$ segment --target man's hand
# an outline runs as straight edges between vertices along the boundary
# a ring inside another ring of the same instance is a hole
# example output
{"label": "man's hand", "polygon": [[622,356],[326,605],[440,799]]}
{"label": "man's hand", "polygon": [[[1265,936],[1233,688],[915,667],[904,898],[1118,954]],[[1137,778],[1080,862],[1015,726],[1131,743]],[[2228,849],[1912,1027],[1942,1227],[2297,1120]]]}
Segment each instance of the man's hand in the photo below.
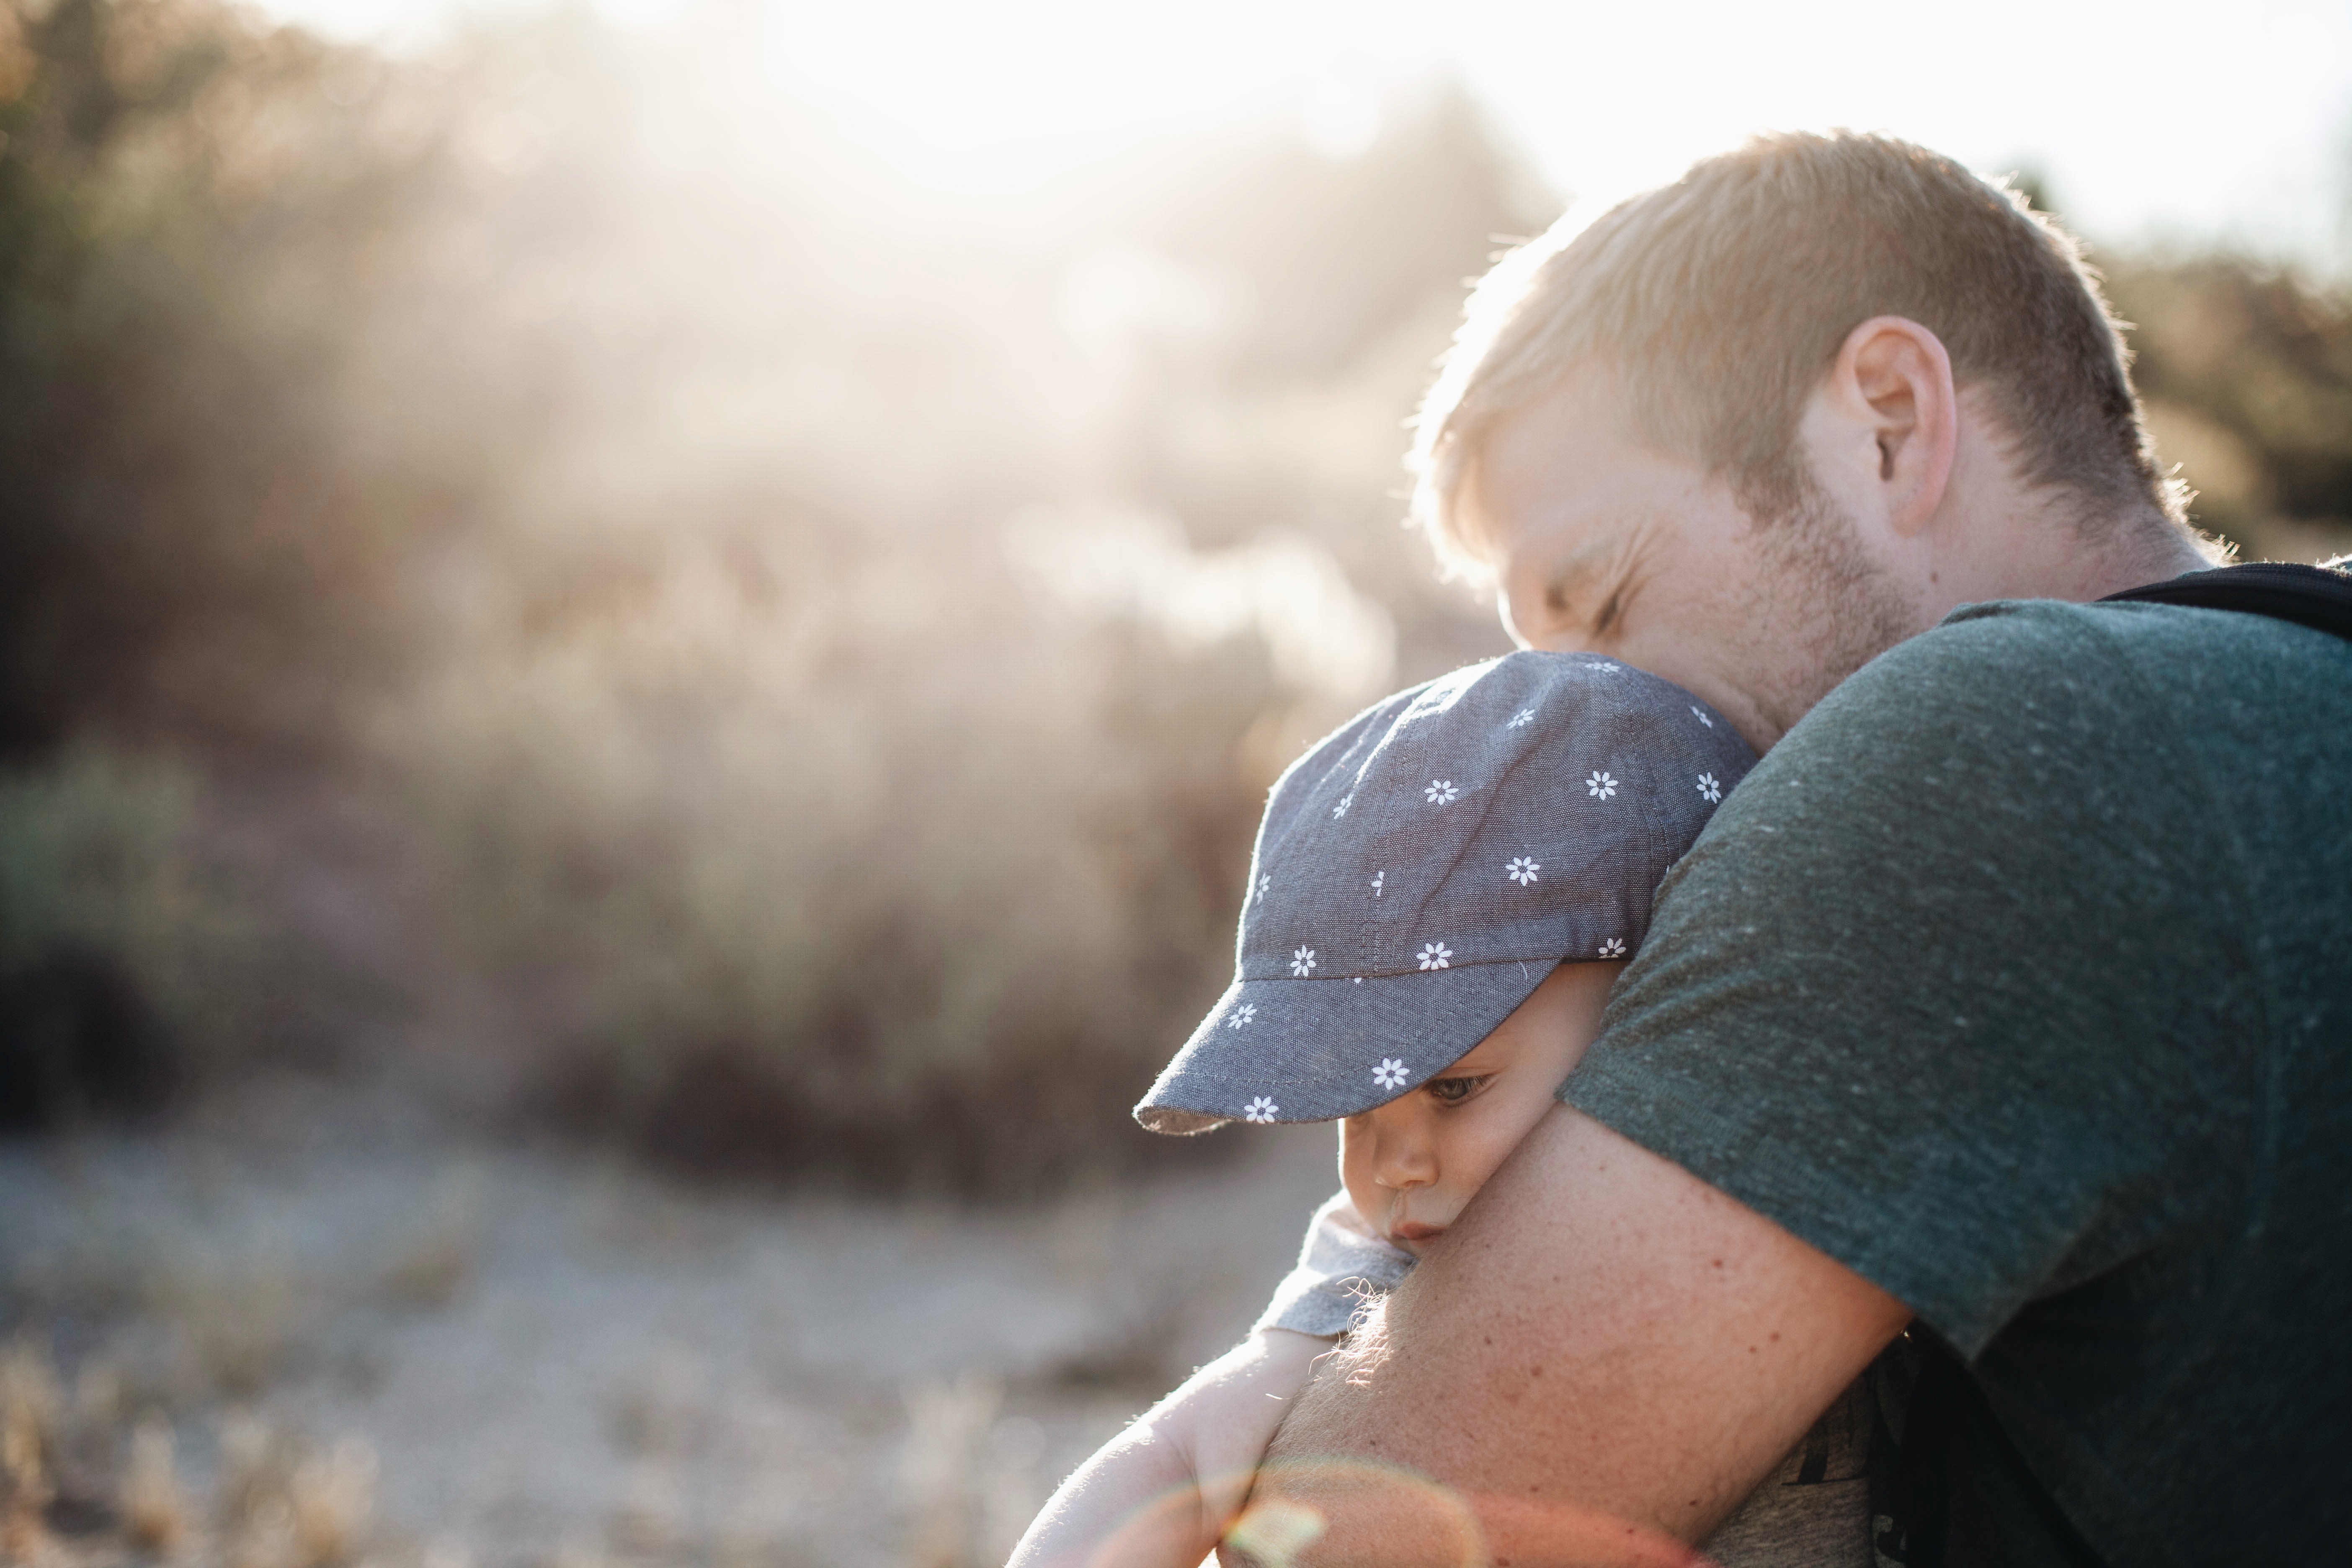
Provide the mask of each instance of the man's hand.
{"label": "man's hand", "polygon": [[1909,1309],[1877,1287],[1675,1166],[1564,1105],[1549,1113],[1386,1306],[1384,1324],[1324,1366],[1285,1421],[1233,1542],[1273,1568],[1493,1563],[1515,1567],[1680,1562],[1798,1441],[1813,1420],[1909,1321]]}

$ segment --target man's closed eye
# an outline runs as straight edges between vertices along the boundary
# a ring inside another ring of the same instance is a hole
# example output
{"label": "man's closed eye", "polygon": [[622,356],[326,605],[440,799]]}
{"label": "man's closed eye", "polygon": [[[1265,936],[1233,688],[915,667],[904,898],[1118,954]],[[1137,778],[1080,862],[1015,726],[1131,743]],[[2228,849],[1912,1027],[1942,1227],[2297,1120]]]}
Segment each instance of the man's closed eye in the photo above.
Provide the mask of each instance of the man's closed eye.
{"label": "man's closed eye", "polygon": [[1581,637],[1596,639],[1608,635],[1619,623],[1626,599],[1623,571],[1597,572],[1591,562],[1578,562],[1547,581],[1542,596],[1548,627],[1554,631],[1572,631]]}

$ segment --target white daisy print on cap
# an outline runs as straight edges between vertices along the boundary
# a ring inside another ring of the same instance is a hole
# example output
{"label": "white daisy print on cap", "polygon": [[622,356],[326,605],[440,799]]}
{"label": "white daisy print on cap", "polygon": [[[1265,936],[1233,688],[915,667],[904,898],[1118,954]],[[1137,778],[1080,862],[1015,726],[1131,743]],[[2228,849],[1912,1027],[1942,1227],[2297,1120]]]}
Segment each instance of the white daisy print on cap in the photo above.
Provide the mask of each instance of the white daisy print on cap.
{"label": "white daisy print on cap", "polygon": [[1255,1004],[1244,1004],[1234,1011],[1227,1026],[1234,1029],[1239,1029],[1253,1022],[1258,1009]]}
{"label": "white daisy print on cap", "polygon": [[1279,1107],[1267,1097],[1262,1095],[1253,1099],[1244,1109],[1244,1121],[1255,1123],[1272,1123],[1278,1113]]}
{"label": "white daisy print on cap", "polygon": [[1613,937],[1604,941],[1598,949],[1598,956],[1604,958],[1624,957],[1626,951],[1625,944],[1622,939]]}
{"label": "white daisy print on cap", "polygon": [[1454,952],[1441,942],[1433,942],[1425,944],[1419,956],[1421,969],[1425,971],[1447,968]]}
{"label": "white daisy print on cap", "polygon": [[1522,856],[1514,858],[1506,864],[1506,876],[1524,887],[1538,880],[1539,864],[1528,857]]}
{"label": "white daisy print on cap", "polygon": [[1604,801],[1612,797],[1620,785],[1611,773],[1605,771],[1594,771],[1588,779],[1588,794],[1591,796]]}
{"label": "white daisy print on cap", "polygon": [[1509,729],[1517,729],[1533,721],[1536,716],[1536,710],[1532,708],[1524,708],[1517,711],[1506,726]]}
{"label": "white daisy print on cap", "polygon": [[1698,777],[1696,786],[1698,793],[1710,803],[1719,803],[1722,792],[1719,783],[1712,773],[1703,773]]}
{"label": "white daisy print on cap", "polygon": [[1459,791],[1451,780],[1433,780],[1424,790],[1427,802],[1433,805],[1443,805],[1450,803],[1457,797]]}
{"label": "white daisy print on cap", "polygon": [[1309,947],[1302,945],[1296,950],[1290,961],[1290,968],[1296,977],[1307,977],[1318,963],[1315,951]]}
{"label": "white daisy print on cap", "polygon": [[1406,1083],[1409,1075],[1404,1064],[1399,1058],[1383,1058],[1381,1062],[1371,1070],[1377,1087],[1386,1089],[1401,1089]]}

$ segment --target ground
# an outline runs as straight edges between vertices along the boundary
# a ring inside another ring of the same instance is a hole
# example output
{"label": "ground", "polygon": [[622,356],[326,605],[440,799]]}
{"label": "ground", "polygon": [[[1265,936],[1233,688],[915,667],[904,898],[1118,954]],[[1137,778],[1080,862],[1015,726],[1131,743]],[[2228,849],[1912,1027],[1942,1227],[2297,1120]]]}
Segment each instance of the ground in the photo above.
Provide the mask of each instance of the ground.
{"label": "ground", "polygon": [[1333,1184],[1328,1128],[1226,1129],[1253,1148],[1201,1173],[1011,1208],[690,1190],[578,1152],[461,1134],[317,1087],[289,1086],[166,1129],[0,1145],[0,1322],[14,1338],[0,1370],[0,1426],[15,1502],[0,1556],[88,1564],[157,1555],[248,1568],[303,1568],[340,1562],[441,1568],[649,1563],[950,1568],[998,1562],[1057,1479],[1157,1394],[1239,1336],[1289,1260],[1307,1213]]}

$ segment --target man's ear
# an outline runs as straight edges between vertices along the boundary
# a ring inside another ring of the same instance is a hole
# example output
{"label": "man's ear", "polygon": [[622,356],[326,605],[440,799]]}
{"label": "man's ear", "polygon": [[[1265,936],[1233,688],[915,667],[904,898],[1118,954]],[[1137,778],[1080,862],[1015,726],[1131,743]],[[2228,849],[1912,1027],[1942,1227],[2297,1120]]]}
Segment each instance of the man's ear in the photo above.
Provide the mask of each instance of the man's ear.
{"label": "man's ear", "polygon": [[1816,397],[1813,414],[1814,461],[1839,470],[1832,484],[1874,500],[1872,510],[1900,537],[1917,535],[1941,503],[1951,478],[1958,444],[1958,398],[1948,352],[1935,333],[1916,321],[1898,316],[1878,316],[1862,322],[1848,332]]}

